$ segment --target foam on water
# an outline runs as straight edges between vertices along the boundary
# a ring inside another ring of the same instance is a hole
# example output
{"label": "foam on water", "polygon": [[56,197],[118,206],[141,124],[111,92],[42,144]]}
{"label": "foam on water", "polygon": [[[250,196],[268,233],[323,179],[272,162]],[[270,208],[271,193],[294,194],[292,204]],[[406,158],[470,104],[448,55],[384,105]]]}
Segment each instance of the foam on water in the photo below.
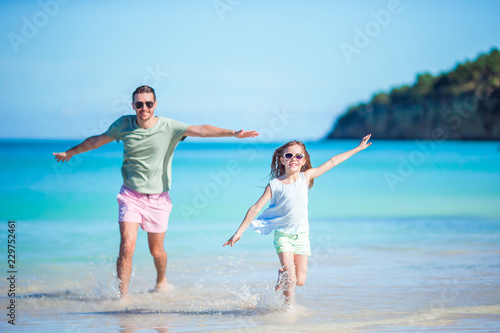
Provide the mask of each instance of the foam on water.
{"label": "foam on water", "polygon": [[333,306],[328,316],[318,316],[317,309],[299,305],[287,310],[283,308],[280,298],[270,290],[255,294],[236,297],[232,293],[219,290],[207,290],[203,285],[183,290],[175,289],[166,294],[150,293],[135,293],[127,303],[104,297],[99,299],[70,293],[38,295],[28,295],[30,321],[21,321],[19,327],[50,327],[54,329],[63,328],[65,332],[96,331],[108,330],[147,329],[160,332],[206,331],[261,332],[281,331],[298,332],[358,332],[362,331],[401,332],[414,332],[425,331],[429,328],[440,328],[440,331],[456,331],[459,326],[461,329],[485,327],[491,329],[498,328],[498,319],[500,315],[500,305],[464,306],[430,306],[414,311],[388,311],[372,309],[360,309],[350,312]]}

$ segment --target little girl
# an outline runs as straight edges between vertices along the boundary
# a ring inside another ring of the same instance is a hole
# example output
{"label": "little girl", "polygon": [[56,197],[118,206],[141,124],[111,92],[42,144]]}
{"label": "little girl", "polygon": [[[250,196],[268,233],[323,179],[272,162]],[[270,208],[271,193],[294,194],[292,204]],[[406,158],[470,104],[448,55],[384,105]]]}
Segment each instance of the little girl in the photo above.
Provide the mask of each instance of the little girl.
{"label": "little girl", "polygon": [[[294,293],[295,285],[302,286],[306,281],[308,257],[310,253],[308,214],[307,208],[308,200],[308,191],[313,185],[315,179],[330,169],[371,145],[368,141],[372,134],[364,137],[358,147],[333,157],[327,162],[316,168],[312,168],[309,155],[304,144],[299,141],[291,141],[276,149],[273,156],[271,166],[270,181],[261,197],[248,211],[242,223],[236,232],[223,246],[229,245],[233,246],[241,237],[243,233],[250,224],[257,233],[268,234],[274,230],[274,245],[282,267],[278,270],[278,279],[275,290],[278,290],[283,287],[286,305],[293,305],[295,301]],[[271,200],[269,207],[265,209],[258,219],[254,220],[258,213],[269,200]]]}

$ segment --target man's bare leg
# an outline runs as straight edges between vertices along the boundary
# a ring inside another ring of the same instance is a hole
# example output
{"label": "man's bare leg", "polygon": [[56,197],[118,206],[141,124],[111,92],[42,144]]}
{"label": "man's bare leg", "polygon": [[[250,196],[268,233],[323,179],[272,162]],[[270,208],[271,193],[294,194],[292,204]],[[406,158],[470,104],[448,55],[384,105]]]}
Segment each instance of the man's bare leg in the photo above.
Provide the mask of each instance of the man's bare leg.
{"label": "man's bare leg", "polygon": [[156,282],[155,291],[165,291],[168,285],[167,280],[166,274],[167,260],[167,254],[164,248],[164,244],[165,232],[161,233],[148,233],[148,240],[150,252],[153,257],[155,266],[157,271],[157,277]]}
{"label": "man's bare leg", "polygon": [[132,261],[137,238],[137,233],[140,223],[126,222],[120,222],[119,224],[121,239],[119,253],[117,261],[117,273],[120,297],[124,298],[128,296],[128,292],[132,269]]}

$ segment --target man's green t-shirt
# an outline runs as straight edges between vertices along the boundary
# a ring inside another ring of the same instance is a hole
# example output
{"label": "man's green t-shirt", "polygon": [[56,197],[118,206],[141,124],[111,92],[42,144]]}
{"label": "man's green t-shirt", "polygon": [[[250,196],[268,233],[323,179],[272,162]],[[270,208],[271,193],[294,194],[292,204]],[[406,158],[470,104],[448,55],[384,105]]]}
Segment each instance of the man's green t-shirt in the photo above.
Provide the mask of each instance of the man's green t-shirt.
{"label": "man's green t-shirt", "polygon": [[114,138],[118,143],[122,139],[124,147],[122,171],[123,181],[125,186],[135,191],[146,194],[157,194],[169,191],[171,183],[171,169],[173,153],[178,144],[185,138],[184,135],[188,125],[174,120],[163,117],[157,117],[157,122],[151,128],[143,129],[137,124],[135,114],[121,117],[114,122],[105,133],[108,137]]}

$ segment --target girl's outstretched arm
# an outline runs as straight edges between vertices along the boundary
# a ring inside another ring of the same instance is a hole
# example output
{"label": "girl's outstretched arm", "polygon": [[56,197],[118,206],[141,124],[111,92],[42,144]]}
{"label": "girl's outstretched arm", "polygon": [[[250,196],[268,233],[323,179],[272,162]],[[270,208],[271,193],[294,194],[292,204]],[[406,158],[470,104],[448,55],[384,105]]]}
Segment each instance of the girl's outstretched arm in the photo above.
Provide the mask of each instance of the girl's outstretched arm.
{"label": "girl's outstretched arm", "polygon": [[232,247],[241,237],[243,233],[250,224],[252,222],[263,207],[272,197],[272,193],[269,185],[267,185],[265,190],[263,194],[260,198],[247,212],[245,217],[240,226],[236,232],[227,242],[222,245],[224,246],[229,245]]}
{"label": "girl's outstretched arm", "polygon": [[304,172],[306,179],[311,180],[316,178],[337,165],[343,162],[355,154],[365,149],[373,143],[367,141],[371,138],[371,134],[364,136],[360,143],[357,147],[353,149],[335,156],[325,163],[320,166],[316,168],[311,168]]}

